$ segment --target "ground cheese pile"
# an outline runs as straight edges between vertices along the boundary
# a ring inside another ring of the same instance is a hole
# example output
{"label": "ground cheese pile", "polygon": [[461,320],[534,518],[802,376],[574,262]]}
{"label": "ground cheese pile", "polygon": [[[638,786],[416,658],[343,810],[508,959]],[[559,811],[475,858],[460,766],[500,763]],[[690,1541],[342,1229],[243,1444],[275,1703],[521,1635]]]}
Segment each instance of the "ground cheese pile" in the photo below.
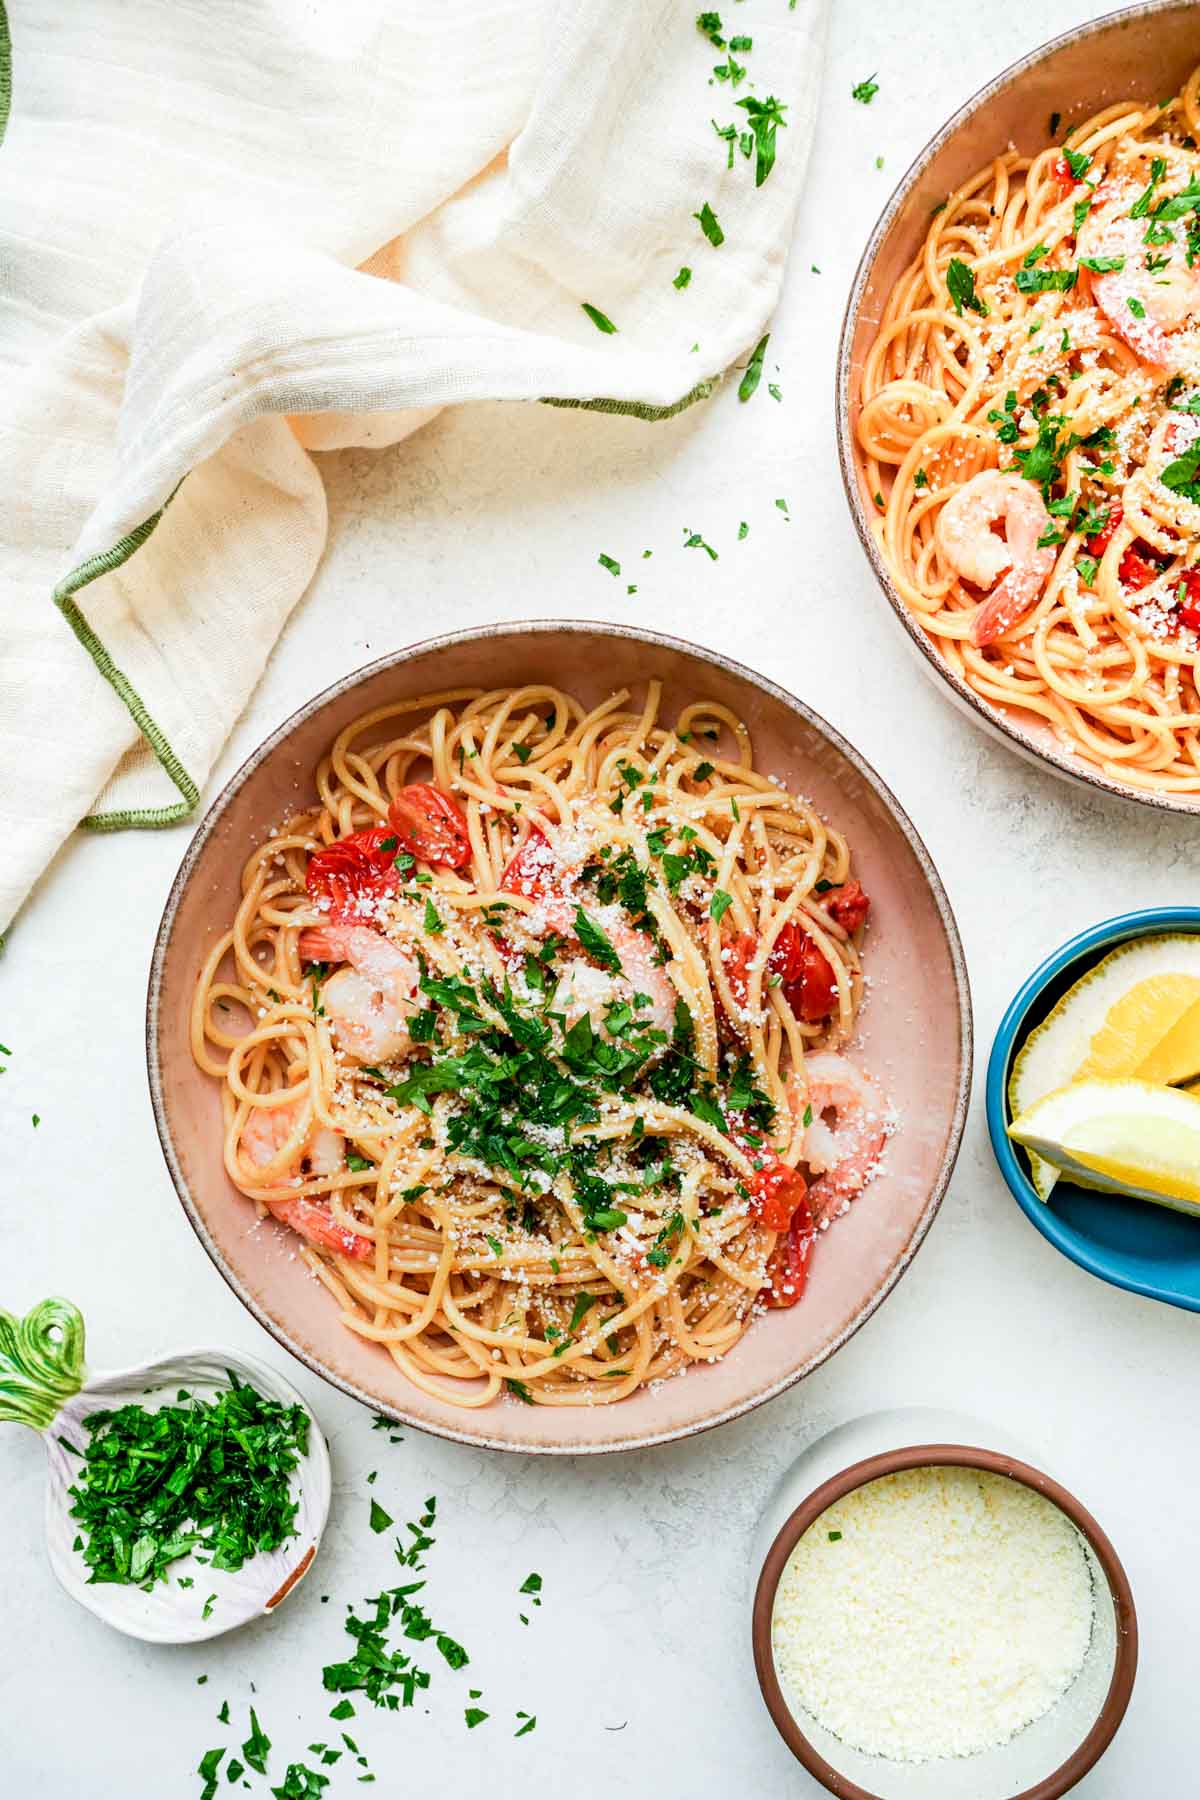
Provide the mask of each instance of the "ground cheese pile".
{"label": "ground cheese pile", "polygon": [[797,1544],[782,1574],[772,1616],[775,1662],[785,1691],[837,1737],[869,1754],[910,1762],[972,1753],[1000,1744],[1046,1713],[1077,1676],[1088,1650],[1093,1618],[1092,1582],[1084,1546],[1072,1523],[1050,1502],[1014,1480],[961,1467],[924,1467],[883,1477],[841,1498],[814,1523]]}

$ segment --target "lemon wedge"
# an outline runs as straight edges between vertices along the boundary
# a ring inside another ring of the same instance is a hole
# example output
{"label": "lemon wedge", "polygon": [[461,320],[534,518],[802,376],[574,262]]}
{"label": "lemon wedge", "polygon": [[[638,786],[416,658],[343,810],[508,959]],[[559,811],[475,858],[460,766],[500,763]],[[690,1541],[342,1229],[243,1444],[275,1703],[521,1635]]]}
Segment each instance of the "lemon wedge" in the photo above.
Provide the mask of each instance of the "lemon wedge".
{"label": "lemon wedge", "polygon": [[[1118,1079],[1127,1077],[1173,1083],[1200,1074],[1200,936],[1176,933],[1143,938],[1118,946],[1077,980],[1025,1040],[1011,1067],[1008,1090],[1010,1111],[1016,1119],[1042,1097],[1078,1078]],[[1042,1200],[1048,1199],[1060,1171],[1049,1161],[1030,1151],[1031,1179]]]}
{"label": "lemon wedge", "polygon": [[1063,1172],[1090,1187],[1140,1198],[1200,1216],[1200,1096],[1136,1079],[1113,1080],[1089,1079],[1072,1083],[1038,1100],[1009,1126],[1009,1136]]}

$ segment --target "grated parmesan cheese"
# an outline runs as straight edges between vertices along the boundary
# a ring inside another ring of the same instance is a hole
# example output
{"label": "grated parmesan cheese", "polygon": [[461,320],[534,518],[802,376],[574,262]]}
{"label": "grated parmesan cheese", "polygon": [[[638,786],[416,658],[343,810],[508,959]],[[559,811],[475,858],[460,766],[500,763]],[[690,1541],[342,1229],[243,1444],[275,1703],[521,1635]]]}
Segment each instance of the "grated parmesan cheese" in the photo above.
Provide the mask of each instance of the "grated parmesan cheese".
{"label": "grated parmesan cheese", "polygon": [[1047,1712],[1077,1677],[1088,1651],[1093,1621],[1092,1579],[1084,1545],[1073,1525],[1051,1502],[1013,1479],[958,1467],[925,1467],[889,1475],[852,1492],[827,1509],[796,1544],[780,1579],[772,1620],[775,1662],[784,1690],[824,1727],[862,1752],[905,1762],[969,1755],[1003,1743]]}

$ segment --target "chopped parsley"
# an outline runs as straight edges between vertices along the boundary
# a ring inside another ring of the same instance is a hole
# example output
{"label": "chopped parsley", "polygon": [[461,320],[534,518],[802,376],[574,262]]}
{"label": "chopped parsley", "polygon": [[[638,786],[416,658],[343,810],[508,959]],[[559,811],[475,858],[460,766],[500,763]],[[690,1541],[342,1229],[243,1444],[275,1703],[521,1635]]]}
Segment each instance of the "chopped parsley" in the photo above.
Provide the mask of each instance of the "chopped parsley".
{"label": "chopped parsley", "polygon": [[673,286],[677,289],[685,289],[689,284],[692,277],[692,270],[688,265],[681,266],[673,280]]}
{"label": "chopped parsley", "polygon": [[[699,222],[702,232],[711,245],[718,248],[724,241],[724,233],[710,205],[706,200],[700,210],[691,216]],[[609,325],[607,329],[614,329]]]}
{"label": "chopped parsley", "polygon": [[592,304],[588,302],[581,302],[582,309],[599,331],[605,334],[613,334],[617,333],[617,328],[605,314]]}
{"label": "chopped parsley", "polygon": [[1163,469],[1161,479],[1165,487],[1194,503],[1200,503],[1200,440]]}
{"label": "chopped parsley", "polygon": [[1130,210],[1130,217],[1136,219],[1143,218],[1148,214],[1157,189],[1166,175],[1166,161],[1160,157],[1154,157],[1151,164],[1150,182]]}
{"label": "chopped parsley", "polygon": [[1015,272],[1015,283],[1018,291],[1024,294],[1038,293],[1048,291],[1069,292],[1076,284],[1079,275],[1077,269],[1054,269],[1023,267]]}
{"label": "chopped parsley", "polygon": [[947,267],[946,276],[948,293],[958,315],[962,315],[964,306],[982,316],[987,316],[988,306],[976,292],[974,273],[961,258],[952,257]]}
{"label": "chopped parsley", "polygon": [[873,75],[857,83],[852,87],[851,97],[855,100],[868,105],[879,90],[879,84]]}
{"label": "chopped parsley", "polygon": [[370,1513],[369,1520],[371,1529],[374,1533],[379,1534],[388,1529],[394,1522],[393,1517],[380,1505],[376,1499],[372,1498],[370,1506]]}
{"label": "chopped parsley", "polygon": [[765,352],[769,341],[770,333],[766,333],[761,338],[753,350],[739,385],[738,394],[739,401],[747,403],[758,387],[761,377]]}
{"label": "chopped parsley", "polygon": [[620,563],[605,553],[601,553],[598,557],[598,564],[609,572],[615,578],[621,575],[621,567]]}
{"label": "chopped parsley", "polygon": [[783,116],[787,106],[772,95],[763,100],[747,98],[736,103],[746,113],[756,152],[755,187],[762,187],[774,167],[776,153],[776,129],[787,124]]}
{"label": "chopped parsley", "polygon": [[[236,1571],[261,1551],[275,1550],[295,1532],[296,1501],[291,1498],[291,1478],[307,1448],[310,1418],[303,1408],[271,1401],[229,1372],[230,1387],[208,1403],[180,1390],[178,1404],[151,1411],[137,1403],[91,1414],[85,1422],[88,1439],[78,1480],[71,1490],[71,1515],[80,1522],[86,1542],[82,1553],[92,1583],[138,1584],[149,1592],[177,1559],[201,1549],[213,1570]],[[211,1615],[213,1596],[205,1604],[204,1618]]]}

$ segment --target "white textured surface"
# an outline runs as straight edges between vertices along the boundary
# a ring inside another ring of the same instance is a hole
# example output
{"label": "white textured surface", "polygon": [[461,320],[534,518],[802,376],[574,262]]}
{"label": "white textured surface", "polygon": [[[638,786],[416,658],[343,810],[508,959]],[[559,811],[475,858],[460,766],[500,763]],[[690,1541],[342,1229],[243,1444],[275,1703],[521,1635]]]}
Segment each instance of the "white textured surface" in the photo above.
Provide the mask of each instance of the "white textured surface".
{"label": "white textured surface", "polygon": [[[15,1052],[2,1079],[4,1303],[18,1309],[57,1289],[83,1306],[96,1363],[135,1362],[185,1338],[263,1353],[296,1380],[332,1437],[335,1503],[318,1568],[278,1617],[199,1649],[165,1650],[120,1640],[61,1594],[44,1561],[40,1446],[10,1430],[0,1444],[5,1529],[0,1556],[7,1652],[0,1660],[0,1787],[59,1800],[191,1800],[200,1752],[231,1737],[214,1719],[226,1696],[240,1724],[253,1681],[279,1784],[287,1756],[332,1735],[318,1670],[347,1649],[340,1607],[399,1577],[366,1521],[372,1493],[401,1521],[438,1495],[439,1539],[429,1559],[429,1609],[472,1653],[469,1671],[436,1670],[424,1711],[359,1716],[351,1727],[380,1777],[369,1791],[340,1763],[327,1800],[351,1793],[587,1794],[698,1800],[819,1793],[779,1741],[758,1697],[748,1647],[749,1545],[773,1485],[803,1443],[839,1419],[879,1406],[925,1402],[991,1417],[1091,1505],[1124,1557],[1140,1608],[1144,1657],[1128,1720],[1104,1762],[1076,1791],[1087,1800],[1185,1794],[1194,1783],[1196,1552],[1195,1318],[1105,1287],[1067,1263],[1025,1223],[992,1166],[978,1093],[957,1175],[932,1234],[895,1295],[833,1363],[764,1411],[693,1442],[597,1463],[498,1460],[410,1433],[393,1449],[363,1413],[286,1360],[238,1307],[190,1235],[159,1158],[142,1072],[142,999],[152,934],[185,837],[171,834],[69,844],[19,922],[0,972],[0,1037]],[[890,184],[937,123],[986,78],[1037,40],[1101,8],[1064,0],[999,8],[979,0],[928,0],[919,8],[839,0],[814,163],[763,387],[748,408],[730,391],[668,425],[649,426],[533,407],[478,406],[444,417],[396,451],[330,459],[330,550],[222,764],[222,775],[310,692],[374,654],[451,625],[554,612],[645,620],[740,656],[796,690],[853,739],[891,782],[924,835],[958,912],[974,984],[981,1067],[1004,1002],[1035,961],[1074,930],[1124,907],[1195,900],[1195,829],[1074,791],[995,748],[937,697],[908,655],[852,537],[835,464],[831,404],[836,329],[855,258]],[[521,1627],[515,1588],[531,1569],[544,1575],[544,1604]],[[469,1676],[492,1718],[469,1735],[461,1720]],[[634,600],[595,561],[601,550],[621,559],[640,591]],[[849,85],[878,68],[881,91],[869,109],[850,102]],[[721,561],[679,548],[684,526],[704,532]],[[538,1714],[536,1732],[512,1742],[516,1708]],[[747,0],[740,18],[785,0]]]}

